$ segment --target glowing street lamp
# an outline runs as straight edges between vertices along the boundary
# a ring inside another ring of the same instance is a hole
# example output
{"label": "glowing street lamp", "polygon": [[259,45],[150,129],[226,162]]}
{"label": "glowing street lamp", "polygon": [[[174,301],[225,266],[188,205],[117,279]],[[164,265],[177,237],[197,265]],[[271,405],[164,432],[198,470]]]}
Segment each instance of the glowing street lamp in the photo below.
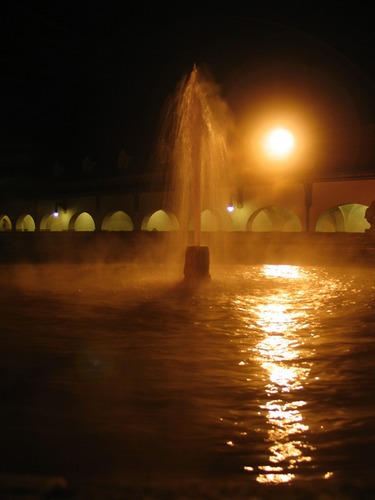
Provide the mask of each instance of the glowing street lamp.
{"label": "glowing street lamp", "polygon": [[295,139],[293,134],[288,129],[279,127],[268,132],[264,137],[262,144],[265,154],[272,159],[277,160],[282,160],[289,156],[293,150],[295,143]]}

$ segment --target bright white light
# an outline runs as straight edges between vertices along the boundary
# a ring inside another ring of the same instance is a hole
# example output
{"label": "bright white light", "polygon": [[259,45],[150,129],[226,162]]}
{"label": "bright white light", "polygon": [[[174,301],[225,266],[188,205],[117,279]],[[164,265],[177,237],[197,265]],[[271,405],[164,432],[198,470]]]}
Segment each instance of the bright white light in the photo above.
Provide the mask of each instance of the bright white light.
{"label": "bright white light", "polygon": [[53,213],[53,217],[57,218],[59,214],[58,215],[58,211],[54,211]]}
{"label": "bright white light", "polygon": [[234,206],[230,205],[228,207],[227,205],[227,210],[230,214],[231,213],[234,211]]}
{"label": "bright white light", "polygon": [[288,130],[284,128],[276,128],[268,133],[265,138],[264,143],[264,147],[267,154],[272,157],[280,159],[286,157],[292,150],[295,144],[295,140],[293,134]]}

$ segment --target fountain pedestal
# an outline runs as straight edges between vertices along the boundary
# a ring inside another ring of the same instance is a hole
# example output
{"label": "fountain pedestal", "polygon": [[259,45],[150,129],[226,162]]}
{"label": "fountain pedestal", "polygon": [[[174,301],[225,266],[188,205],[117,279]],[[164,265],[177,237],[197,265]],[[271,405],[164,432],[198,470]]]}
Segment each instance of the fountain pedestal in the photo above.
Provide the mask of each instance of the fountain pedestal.
{"label": "fountain pedestal", "polygon": [[197,281],[201,281],[210,279],[209,268],[209,248],[206,246],[187,246],[185,256],[184,275],[186,280]]}

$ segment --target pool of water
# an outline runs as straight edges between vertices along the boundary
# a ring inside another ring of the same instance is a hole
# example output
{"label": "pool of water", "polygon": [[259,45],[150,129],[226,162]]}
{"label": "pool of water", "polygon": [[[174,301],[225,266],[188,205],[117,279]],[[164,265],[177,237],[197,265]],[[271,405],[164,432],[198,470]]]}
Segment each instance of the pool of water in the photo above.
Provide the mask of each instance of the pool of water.
{"label": "pool of water", "polygon": [[77,498],[112,498],[108,492],[117,492],[120,498],[232,498],[310,498],[324,494],[334,498],[374,498],[375,391],[375,270],[368,268],[345,268],[277,265],[233,266],[211,269],[212,281],[196,289],[181,284],[179,269],[119,265],[5,265],[0,267],[0,314],[1,478],[14,478],[62,476]]}

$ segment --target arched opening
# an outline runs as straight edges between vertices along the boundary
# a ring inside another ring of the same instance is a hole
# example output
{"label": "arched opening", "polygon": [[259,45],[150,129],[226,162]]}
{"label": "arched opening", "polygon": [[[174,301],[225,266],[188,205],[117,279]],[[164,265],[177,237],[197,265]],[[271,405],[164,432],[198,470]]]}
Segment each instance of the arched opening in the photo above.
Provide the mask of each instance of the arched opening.
{"label": "arched opening", "polygon": [[365,218],[365,214],[367,206],[359,204],[346,204],[337,206],[330,209],[320,216],[316,224],[316,232],[356,232],[361,233],[370,227],[370,225]]}
{"label": "arched opening", "polygon": [[53,214],[46,214],[42,219],[40,225],[40,229],[43,231],[52,231],[56,232],[63,231],[64,227],[62,221],[60,217],[57,217]]}
{"label": "arched opening", "polygon": [[343,207],[345,212],[346,206],[348,209],[346,220],[346,230],[349,232],[365,232],[365,230],[370,228],[370,224],[368,222],[365,217],[365,213],[368,207],[364,205],[358,204],[353,204],[349,205],[346,205]]}
{"label": "arched opening", "polygon": [[171,231],[179,229],[179,225],[177,219],[174,214],[171,213],[164,210],[158,210],[148,217],[145,217],[142,224],[142,230],[151,231]]}
{"label": "arched opening", "polygon": [[125,212],[121,211],[117,211],[115,212],[111,212],[107,214],[103,220],[102,227],[102,231],[133,231],[134,227],[133,223],[130,217]]}
{"label": "arched opening", "polygon": [[288,208],[276,206],[270,206],[257,210],[249,219],[245,230],[257,232],[270,232],[274,231],[291,232],[298,232],[302,230],[301,222],[295,213]]}
{"label": "arched opening", "polygon": [[219,231],[221,227],[220,220],[218,214],[212,211],[207,209],[202,212],[201,217],[201,230],[209,232],[210,231]]}
{"label": "arched opening", "polygon": [[18,218],[16,224],[16,231],[35,231],[35,223],[33,218],[28,214],[24,214],[19,217]]}
{"label": "arched opening", "polygon": [[0,231],[11,231],[12,229],[12,224],[9,217],[6,215],[0,215]]}
{"label": "arched opening", "polygon": [[[213,232],[218,231],[222,229],[222,220],[219,214],[215,211],[207,209],[201,212],[201,232]],[[194,230],[194,223],[192,219],[189,224],[189,230],[192,231]],[[229,227],[230,220],[228,224]]]}
{"label": "arched opening", "polygon": [[85,212],[80,212],[82,213],[75,214],[71,219],[69,225],[69,229],[72,230],[79,232],[80,231],[95,231],[95,223],[92,217],[89,213]]}

